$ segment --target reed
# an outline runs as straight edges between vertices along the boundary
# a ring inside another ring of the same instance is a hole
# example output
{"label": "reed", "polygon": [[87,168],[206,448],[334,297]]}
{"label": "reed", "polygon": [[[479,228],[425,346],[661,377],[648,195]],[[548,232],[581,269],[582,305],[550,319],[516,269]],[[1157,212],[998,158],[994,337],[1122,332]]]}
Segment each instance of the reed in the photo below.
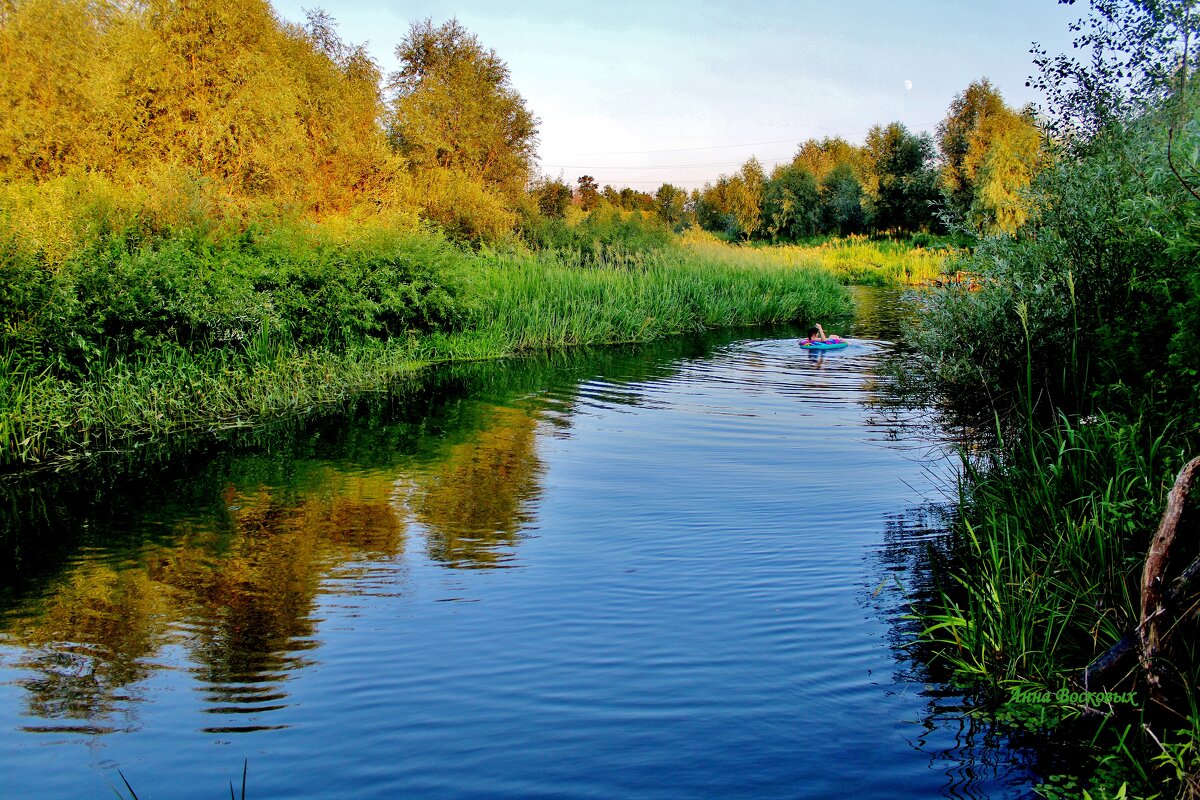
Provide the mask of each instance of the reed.
{"label": "reed", "polygon": [[831,272],[844,284],[887,286],[924,284],[939,279],[947,269],[948,260],[958,254],[955,250],[916,247],[906,242],[874,239],[858,235],[830,239],[812,244],[741,246],[728,243],[703,233],[690,233],[685,239],[685,246],[694,253],[748,266],[757,265],[790,268],[818,268]]}
{"label": "reed", "polygon": [[[64,463],[101,450],[126,447],[174,432],[249,425],[267,418],[302,413],[382,387],[434,363],[496,358],[533,350],[648,341],[667,335],[719,327],[835,317],[850,310],[845,290],[827,272],[774,265],[748,265],[673,247],[640,253],[620,266],[581,266],[560,261],[554,253],[489,252],[446,259],[437,275],[454,293],[453,321],[389,336],[347,334],[345,326],[322,343],[309,334],[298,341],[285,324],[260,326],[256,333],[225,340],[129,335],[137,349],[104,344],[90,348],[82,368],[60,369],[11,352],[0,359],[0,466],[15,468]],[[256,302],[278,314],[269,297]]]}
{"label": "reed", "polygon": [[[1140,615],[1140,578],[1144,556],[1175,473],[1186,457],[1179,424],[1154,425],[1148,418],[1129,419],[1101,414],[1080,420],[1061,413],[1049,428],[1027,428],[1001,442],[998,452],[985,465],[964,460],[959,525],[940,557],[943,567],[935,596],[918,611],[924,638],[961,684],[974,688],[1003,708],[1015,689],[1072,686],[1087,665],[1136,625]],[[1171,731],[1167,743],[1144,733],[1141,706],[1114,709],[1101,725],[1081,718],[1082,708],[1057,708],[1048,727],[1092,743],[1080,751],[1094,758],[1084,769],[1098,786],[1128,783],[1130,788],[1149,792],[1154,782],[1180,789],[1190,769],[1194,780],[1200,726],[1194,713],[1181,717],[1180,732]],[[1193,687],[1200,676],[1193,657],[1183,667]],[[1155,773],[1150,764],[1165,765]]]}

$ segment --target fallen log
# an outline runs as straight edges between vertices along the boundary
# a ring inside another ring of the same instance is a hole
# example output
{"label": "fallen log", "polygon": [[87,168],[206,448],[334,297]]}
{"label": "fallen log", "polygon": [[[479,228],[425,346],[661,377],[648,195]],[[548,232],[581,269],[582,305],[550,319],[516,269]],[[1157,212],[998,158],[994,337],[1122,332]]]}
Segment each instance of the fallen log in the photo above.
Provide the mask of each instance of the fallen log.
{"label": "fallen log", "polygon": [[1111,684],[1114,675],[1119,679],[1125,676],[1135,656],[1142,668],[1151,697],[1158,700],[1162,692],[1162,675],[1159,658],[1168,648],[1171,627],[1175,622],[1172,613],[1200,576],[1200,557],[1195,558],[1172,582],[1166,578],[1181,542],[1179,531],[1185,520],[1188,499],[1200,470],[1200,456],[1183,466],[1168,496],[1166,508],[1150,545],[1142,575],[1140,620],[1135,629],[1126,633],[1115,645],[1088,665],[1081,679],[1085,689]]}

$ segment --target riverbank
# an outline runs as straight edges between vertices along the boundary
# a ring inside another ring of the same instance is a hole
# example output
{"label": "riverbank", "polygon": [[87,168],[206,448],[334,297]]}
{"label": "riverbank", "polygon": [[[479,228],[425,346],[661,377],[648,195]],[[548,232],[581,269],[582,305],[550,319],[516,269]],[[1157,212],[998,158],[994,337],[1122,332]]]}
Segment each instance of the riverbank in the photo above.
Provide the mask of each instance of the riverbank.
{"label": "riverbank", "polygon": [[[1176,586],[1197,554],[1195,535],[1181,534],[1166,570],[1148,557],[1177,474],[1200,450],[1200,430],[1195,419],[1200,361],[1197,332],[1200,280],[1195,257],[1196,197],[1171,171],[1168,128],[1156,114],[1116,122],[1037,180],[1033,196],[1041,212],[1037,226],[1012,237],[984,237],[958,268],[982,277],[979,292],[952,290],[930,293],[912,333],[914,355],[904,365],[905,377],[954,417],[993,435],[965,461],[958,523],[934,562],[941,595],[919,609],[932,658],[948,666],[953,680],[973,691],[982,708],[1012,722],[1037,749],[1056,754],[1041,793],[1051,797],[1195,797],[1200,795],[1200,656],[1196,585]],[[1136,643],[1113,670],[1088,669],[1127,636]],[[1112,692],[1135,701],[1096,706],[1075,700],[1084,692]],[[1174,599],[1160,613],[1156,587],[1173,586]],[[1161,627],[1161,641],[1143,646],[1136,632]],[[1195,494],[1182,519],[1194,527]],[[1161,110],[1196,119],[1194,107]],[[1050,694],[1054,703],[1028,701]],[[1195,128],[1183,139],[1195,146]]]}
{"label": "riverbank", "polygon": [[5,301],[28,312],[6,331],[7,349],[0,371],[0,464],[9,469],[64,465],[89,453],[127,446],[173,432],[245,425],[342,401],[437,363],[498,358],[535,350],[648,341],[667,335],[727,326],[837,318],[850,310],[846,291],[828,271],[775,263],[751,263],[676,246],[649,250],[624,267],[569,265],[553,253],[465,252],[433,234],[365,231],[348,240],[309,231],[220,240],[175,238],[143,248],[109,246],[102,252],[84,252],[51,269],[29,256],[8,273]]}

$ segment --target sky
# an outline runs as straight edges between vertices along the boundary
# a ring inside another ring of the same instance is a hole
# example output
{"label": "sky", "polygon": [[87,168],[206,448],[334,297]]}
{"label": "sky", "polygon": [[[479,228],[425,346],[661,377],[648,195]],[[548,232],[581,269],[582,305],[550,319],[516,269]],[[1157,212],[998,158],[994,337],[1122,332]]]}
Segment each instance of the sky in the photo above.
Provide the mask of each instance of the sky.
{"label": "sky", "polygon": [[286,21],[303,22],[306,9],[321,8],[336,20],[343,40],[366,46],[386,74],[398,67],[393,52],[414,21],[431,18],[436,25],[454,16],[508,64],[513,85],[539,120],[540,171],[571,183],[587,173],[602,184],[652,191],[665,181],[691,189],[733,172],[753,154],[767,169],[791,159],[802,140],[839,135],[859,145],[872,125],[900,121],[913,131],[934,131],[953,100],[970,82],[987,76],[1014,108],[1042,99],[1024,84],[1034,70],[1029,49],[1036,40],[1054,53],[1070,50],[1069,22],[1081,15],[1079,7],[1059,6],[1055,0],[828,0],[756,1],[608,0],[604,2],[445,0],[272,0],[277,13]]}

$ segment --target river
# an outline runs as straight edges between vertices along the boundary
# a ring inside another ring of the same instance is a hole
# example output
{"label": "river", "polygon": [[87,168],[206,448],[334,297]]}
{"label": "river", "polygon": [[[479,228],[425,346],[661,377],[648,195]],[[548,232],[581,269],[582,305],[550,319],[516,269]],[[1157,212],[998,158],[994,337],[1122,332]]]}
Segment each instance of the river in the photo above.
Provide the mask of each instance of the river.
{"label": "river", "polygon": [[141,798],[216,798],[247,776],[248,798],[1023,797],[1032,778],[1020,754],[963,715],[959,702],[902,651],[924,547],[942,535],[940,511],[955,472],[950,446],[926,413],[881,406],[882,371],[903,305],[894,291],[861,289],[849,349],[815,356],[798,348],[795,329],[727,331],[636,348],[593,350],[445,369],[338,411],[114,466],[93,478],[45,479],[5,487],[6,555],[0,604],[0,773],[5,795],[59,798],[129,796],[122,775]]}

